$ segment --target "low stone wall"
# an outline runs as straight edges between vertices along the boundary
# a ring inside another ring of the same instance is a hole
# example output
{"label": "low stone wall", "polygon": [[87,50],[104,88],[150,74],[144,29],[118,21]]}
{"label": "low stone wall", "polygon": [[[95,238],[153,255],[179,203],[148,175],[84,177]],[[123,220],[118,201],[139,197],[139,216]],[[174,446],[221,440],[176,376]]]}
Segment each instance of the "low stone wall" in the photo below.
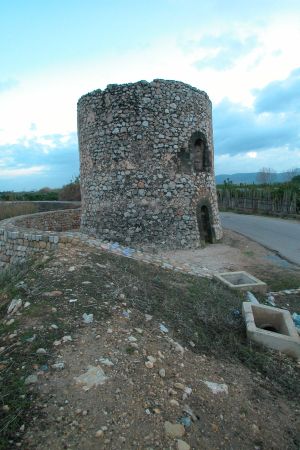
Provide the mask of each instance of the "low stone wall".
{"label": "low stone wall", "polygon": [[16,217],[4,220],[0,222],[0,269],[10,264],[15,264],[24,262],[30,256],[37,253],[41,253],[46,249],[54,249],[61,245],[66,245],[74,240],[74,233],[67,233],[67,230],[73,230],[73,232],[79,229],[80,219],[80,209],[74,210],[65,210],[48,212]]}
{"label": "low stone wall", "polygon": [[0,206],[13,206],[28,205],[36,208],[36,212],[42,212],[58,210],[73,209],[81,207],[81,201],[0,201]]}
{"label": "low stone wall", "polygon": [[[144,263],[153,264],[164,269],[185,273],[196,276],[211,278],[211,274],[207,272],[207,269],[202,267],[198,264],[194,266],[188,263],[178,266],[168,259],[161,256],[145,253],[140,250],[123,246],[116,242],[105,242],[85,234],[77,230],[80,219],[80,210],[70,210],[41,213],[16,217],[0,221],[0,271],[8,266],[24,262],[33,255],[38,254],[42,256],[45,251],[52,250],[61,249],[66,252],[69,248],[83,244],[93,248],[119,256],[133,259]],[[68,231],[56,231],[58,229],[70,227]],[[29,228],[27,228],[37,226],[41,229]],[[44,230],[47,226],[48,230]]]}
{"label": "low stone wall", "polygon": [[50,231],[58,231],[58,232],[70,230],[79,229],[80,225],[80,209],[73,209],[71,210],[67,210],[51,211],[43,213],[40,213],[17,217],[13,222],[16,226],[23,228],[29,228],[37,230]]}

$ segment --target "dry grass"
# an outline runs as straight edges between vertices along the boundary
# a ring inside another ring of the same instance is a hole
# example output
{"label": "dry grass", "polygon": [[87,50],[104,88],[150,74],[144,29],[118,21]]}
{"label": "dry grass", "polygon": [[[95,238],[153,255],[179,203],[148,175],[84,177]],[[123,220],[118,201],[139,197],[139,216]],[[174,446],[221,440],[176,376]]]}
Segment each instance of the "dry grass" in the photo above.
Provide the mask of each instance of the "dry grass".
{"label": "dry grass", "polygon": [[0,203],[0,220],[3,220],[8,218],[22,215],[31,214],[37,212],[37,206],[33,204],[25,204],[19,203],[12,205],[13,204],[8,204]]}

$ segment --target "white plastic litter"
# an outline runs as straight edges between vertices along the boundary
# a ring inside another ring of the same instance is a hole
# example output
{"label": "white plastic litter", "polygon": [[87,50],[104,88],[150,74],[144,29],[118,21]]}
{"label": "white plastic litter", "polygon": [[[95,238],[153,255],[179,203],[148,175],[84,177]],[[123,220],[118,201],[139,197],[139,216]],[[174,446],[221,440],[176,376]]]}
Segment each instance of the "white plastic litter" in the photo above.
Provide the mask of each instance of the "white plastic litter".
{"label": "white plastic litter", "polygon": [[166,333],[168,333],[169,330],[168,329],[165,325],[161,324],[159,326],[161,332]]}
{"label": "white plastic litter", "polygon": [[83,320],[85,324],[88,324],[93,322],[93,316],[92,312],[91,314],[84,313],[82,316]]}
{"label": "white plastic litter", "polygon": [[22,300],[20,299],[13,299],[10,304],[7,311],[7,315],[16,313],[18,309],[22,306]]}
{"label": "white plastic litter", "polygon": [[114,363],[110,360],[108,358],[104,358],[102,356],[99,360],[100,363],[107,366],[114,366]]}
{"label": "white plastic litter", "polygon": [[252,293],[249,291],[247,291],[247,300],[253,304],[259,304],[258,300],[256,298],[253,293]]}

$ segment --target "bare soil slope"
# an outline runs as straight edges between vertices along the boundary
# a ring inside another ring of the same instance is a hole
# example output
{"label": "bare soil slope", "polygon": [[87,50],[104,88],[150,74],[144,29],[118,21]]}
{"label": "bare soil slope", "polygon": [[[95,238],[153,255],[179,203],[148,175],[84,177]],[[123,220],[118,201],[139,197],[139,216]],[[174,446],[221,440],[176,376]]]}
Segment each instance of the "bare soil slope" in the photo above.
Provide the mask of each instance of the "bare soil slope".
{"label": "bare soil slope", "polygon": [[[247,343],[240,307],[243,297],[210,280],[181,274],[108,254],[83,246],[69,249],[68,254],[57,253],[17,274],[11,274],[2,279],[2,313],[0,362],[2,390],[1,431],[3,438],[0,448],[53,449],[189,449],[298,449],[300,444],[299,403],[299,365],[294,361],[277,353],[253,347]],[[246,269],[263,279],[268,279],[271,289],[300,287],[300,273],[297,267],[282,267],[282,263],[275,264],[265,249],[237,235],[227,234],[225,245],[230,246],[238,256],[225,263],[221,269]],[[6,314],[7,304],[13,296],[21,298],[23,305],[10,323]],[[94,315],[91,323],[84,323],[83,313]],[[88,373],[91,377],[80,383],[79,377]],[[293,308],[299,308],[299,299],[294,299]],[[97,380],[103,384],[88,386]],[[218,387],[222,392],[214,393],[212,389]],[[24,309],[25,301],[31,303]]]}

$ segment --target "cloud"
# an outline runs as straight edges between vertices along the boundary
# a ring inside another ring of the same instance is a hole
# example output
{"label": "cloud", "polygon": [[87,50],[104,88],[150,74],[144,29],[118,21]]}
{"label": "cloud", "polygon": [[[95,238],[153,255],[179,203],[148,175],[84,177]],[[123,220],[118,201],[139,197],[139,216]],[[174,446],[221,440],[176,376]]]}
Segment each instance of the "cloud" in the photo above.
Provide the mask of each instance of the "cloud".
{"label": "cloud", "polygon": [[47,186],[52,187],[60,187],[68,182],[79,173],[79,158],[76,134],[67,135],[46,135],[43,139],[40,137],[20,141],[18,144],[0,146],[0,190],[21,190],[36,189]]}
{"label": "cloud", "polygon": [[263,89],[254,91],[255,97],[253,107],[245,107],[225,99],[214,107],[214,129],[216,153],[220,155],[223,154],[233,155],[246,153],[254,159],[254,154],[262,150],[275,149],[281,148],[284,153],[287,150],[300,150],[300,131],[298,125],[300,121],[300,68],[292,71],[290,75],[284,80],[272,82],[266,85]]}
{"label": "cloud", "polygon": [[234,155],[246,152],[250,155],[262,150],[280,148],[287,148],[291,150],[300,149],[300,131],[298,125],[300,121],[300,68],[292,71],[288,77],[284,80],[271,82],[262,89],[254,91],[256,97],[252,108],[241,106],[226,99],[214,107],[214,126],[216,153]]}
{"label": "cloud", "polygon": [[220,154],[234,154],[257,151],[264,149],[275,148],[286,146],[290,148],[297,148],[299,145],[299,117],[294,116],[292,121],[289,116],[283,117],[277,114],[256,114],[254,109],[246,108],[240,105],[232,103],[228,100],[225,100],[214,108],[214,131],[216,152]]}
{"label": "cloud", "polygon": [[5,169],[0,169],[0,176],[6,178],[13,178],[17,176],[29,176],[35,174],[40,174],[44,172],[47,170],[47,166],[34,166],[30,167],[17,168]]}
{"label": "cloud", "polygon": [[264,89],[252,91],[256,96],[254,104],[255,109],[257,113],[268,112],[276,113],[299,112],[300,110],[300,67],[291,72],[290,76],[283,80],[274,81],[269,84]]}
{"label": "cloud", "polygon": [[278,172],[288,171],[291,167],[291,161],[293,161],[292,167],[300,167],[300,150],[290,150],[284,147],[280,148],[273,148],[257,152],[256,158],[252,158],[246,153],[240,153],[233,155],[228,154],[216,155],[215,160],[216,174],[246,173],[259,171],[263,167],[273,167]]}
{"label": "cloud", "polygon": [[214,123],[214,134],[216,154],[216,166],[219,173],[225,170],[228,174],[237,171],[243,172],[255,171],[264,166],[271,166],[280,171],[286,170],[291,166],[300,166],[300,131],[298,125],[300,121],[300,100],[299,96],[300,88],[300,69],[296,69],[284,80],[271,82],[261,89],[253,92],[256,96],[252,107],[246,107],[226,99],[215,106],[213,111]]}
{"label": "cloud", "polygon": [[248,54],[259,45],[257,36],[253,35],[244,37],[240,37],[231,33],[224,33],[218,36],[212,35],[205,35],[197,42],[193,44],[204,49],[209,52],[202,58],[194,63],[194,65],[197,69],[210,68],[217,70],[222,70],[231,69],[236,63],[238,59]]}
{"label": "cloud", "polygon": [[3,92],[16,88],[19,84],[19,82],[17,80],[13,79],[7,79],[9,80],[1,81],[0,82],[0,93]]}

